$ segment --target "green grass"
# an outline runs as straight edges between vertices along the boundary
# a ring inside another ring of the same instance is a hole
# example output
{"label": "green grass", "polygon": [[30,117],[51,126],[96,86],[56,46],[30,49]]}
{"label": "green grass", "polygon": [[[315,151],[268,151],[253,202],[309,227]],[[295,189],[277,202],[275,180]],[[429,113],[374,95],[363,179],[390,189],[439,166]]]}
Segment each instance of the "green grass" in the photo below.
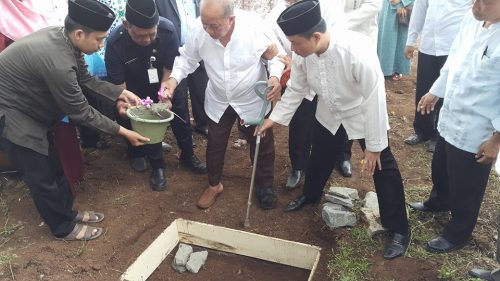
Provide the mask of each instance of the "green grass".
{"label": "green grass", "polygon": [[0,268],[2,268],[10,263],[17,257],[15,254],[5,251],[1,251],[0,254]]}
{"label": "green grass", "polygon": [[23,225],[19,224],[8,225],[8,220],[7,220],[3,228],[0,229],[0,237],[4,239],[8,238],[10,236],[16,232],[18,230],[22,228],[22,226]]}
{"label": "green grass", "polygon": [[[333,280],[348,281],[357,281],[364,280],[365,276],[368,271],[371,264],[366,256],[373,254],[370,252],[371,247],[367,247],[373,244],[373,241],[368,236],[365,229],[361,227],[356,227],[348,230],[348,239],[342,238],[338,244],[338,250],[333,253],[333,259],[331,259],[328,265]],[[344,239],[350,240],[352,241],[344,241]]]}
{"label": "green grass", "polygon": [[87,245],[87,241],[83,240],[80,245],[76,248],[74,249],[73,254],[74,257],[79,257],[81,256],[88,250]]}

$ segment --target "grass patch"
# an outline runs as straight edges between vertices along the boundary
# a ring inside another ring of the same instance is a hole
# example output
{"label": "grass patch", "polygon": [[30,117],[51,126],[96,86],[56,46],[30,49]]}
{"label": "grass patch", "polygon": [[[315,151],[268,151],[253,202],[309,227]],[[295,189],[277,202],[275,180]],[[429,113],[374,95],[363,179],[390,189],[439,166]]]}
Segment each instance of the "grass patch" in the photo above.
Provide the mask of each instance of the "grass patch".
{"label": "grass patch", "polygon": [[341,240],[339,240],[338,248],[337,252],[333,254],[333,259],[329,262],[328,267],[332,276],[332,280],[349,281],[356,281],[365,280],[365,276],[368,271],[371,264],[368,259],[367,256],[371,254],[368,249],[370,249],[369,245],[373,244],[373,241],[368,236],[365,229],[361,227],[356,227],[348,230],[348,237]]}
{"label": "grass patch", "polygon": [[83,240],[80,245],[76,248],[74,249],[73,254],[74,257],[79,257],[81,256],[88,250],[87,245],[87,241]]}
{"label": "grass patch", "polygon": [[8,238],[10,236],[16,232],[18,230],[22,228],[22,224],[18,224],[8,225],[8,219],[2,229],[0,229],[0,237],[4,239]]}
{"label": "grass patch", "polygon": [[15,254],[5,251],[1,251],[0,254],[0,268],[2,268],[10,263],[17,257]]}

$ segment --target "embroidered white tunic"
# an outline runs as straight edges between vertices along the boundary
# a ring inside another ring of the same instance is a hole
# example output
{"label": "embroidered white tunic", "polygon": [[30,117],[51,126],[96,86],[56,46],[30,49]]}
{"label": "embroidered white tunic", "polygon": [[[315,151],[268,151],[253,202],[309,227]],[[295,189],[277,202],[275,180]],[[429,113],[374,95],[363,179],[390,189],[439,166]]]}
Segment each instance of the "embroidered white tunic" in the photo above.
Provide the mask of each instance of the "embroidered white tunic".
{"label": "embroidered white tunic", "polygon": [[305,58],[299,56],[294,53],[292,57],[292,68],[290,84],[282,98],[270,115],[270,119],[282,125],[288,125],[294,113],[311,88],[318,96],[318,104],[316,112],[316,119],[334,135],[342,123],[350,139],[365,139],[368,151],[377,152],[381,151],[388,146],[387,131],[389,129],[386,104],[384,78],[373,43],[369,37],[353,31],[332,29],[331,34],[331,40],[327,51],[319,56],[313,54]]}

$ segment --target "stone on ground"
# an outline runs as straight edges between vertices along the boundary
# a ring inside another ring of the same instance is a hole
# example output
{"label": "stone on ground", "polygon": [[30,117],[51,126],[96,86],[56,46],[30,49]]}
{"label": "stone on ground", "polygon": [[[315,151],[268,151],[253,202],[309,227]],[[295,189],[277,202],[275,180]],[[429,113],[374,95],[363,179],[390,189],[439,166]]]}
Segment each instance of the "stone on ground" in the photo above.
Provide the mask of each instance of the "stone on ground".
{"label": "stone on ground", "polygon": [[360,199],[358,193],[358,192],[356,189],[344,187],[339,187],[333,186],[331,187],[330,187],[327,193],[343,198],[350,198],[354,200],[358,200]]}
{"label": "stone on ground", "polygon": [[205,263],[207,259],[208,255],[208,251],[202,251],[198,252],[195,252],[191,254],[188,261],[186,265],[186,269],[190,272],[194,273],[198,273],[200,269]]}
{"label": "stone on ground", "polygon": [[180,243],[176,254],[174,260],[174,264],[178,266],[185,266],[188,261],[191,254],[192,254],[193,250],[192,246],[186,244]]}

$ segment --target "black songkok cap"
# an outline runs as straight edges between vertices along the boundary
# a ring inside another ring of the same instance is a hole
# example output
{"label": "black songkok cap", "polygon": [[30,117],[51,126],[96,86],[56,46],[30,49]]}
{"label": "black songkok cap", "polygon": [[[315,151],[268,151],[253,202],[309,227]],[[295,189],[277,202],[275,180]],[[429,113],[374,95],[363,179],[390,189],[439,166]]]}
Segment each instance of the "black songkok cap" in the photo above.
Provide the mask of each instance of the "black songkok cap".
{"label": "black songkok cap", "polygon": [[81,25],[92,29],[98,31],[108,31],[108,30],[115,19],[115,14],[110,8],[96,0],[68,0],[68,15],[72,20]]}
{"label": "black songkok cap", "polygon": [[136,26],[140,28],[151,28],[159,23],[159,15],[157,10],[156,5],[154,0],[128,0],[126,7],[126,12],[125,16],[127,21]]}
{"label": "black songkok cap", "polygon": [[320,7],[319,2],[314,0],[310,1],[300,1],[290,6],[281,13],[277,20],[277,23],[283,31],[285,35],[290,36],[301,34],[309,30],[318,24],[322,20]]}

